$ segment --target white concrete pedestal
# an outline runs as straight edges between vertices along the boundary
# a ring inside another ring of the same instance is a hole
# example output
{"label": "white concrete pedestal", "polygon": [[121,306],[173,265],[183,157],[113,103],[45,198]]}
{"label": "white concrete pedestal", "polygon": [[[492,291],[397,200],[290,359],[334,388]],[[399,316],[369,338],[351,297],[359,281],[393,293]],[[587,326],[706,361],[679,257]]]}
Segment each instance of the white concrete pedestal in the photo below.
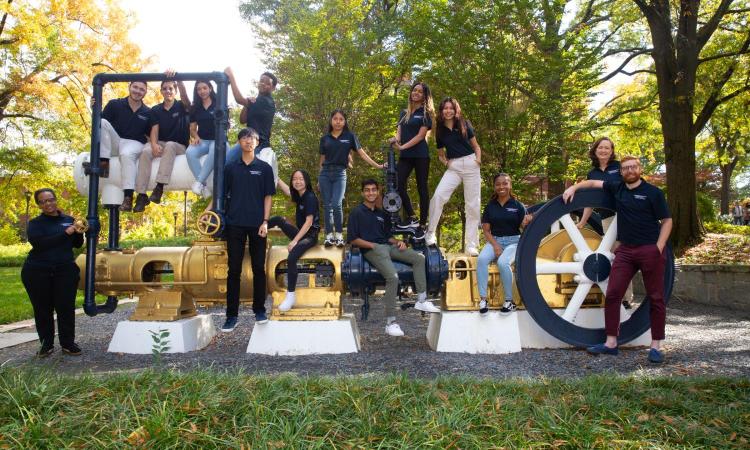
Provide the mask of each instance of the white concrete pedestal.
{"label": "white concrete pedestal", "polygon": [[247,353],[274,355],[298,355],[356,353],[360,348],[359,333],[355,318],[352,314],[344,314],[339,320],[317,321],[287,321],[271,320],[265,324],[255,324],[247,348]]}
{"label": "white concrete pedestal", "polygon": [[154,342],[150,331],[169,330],[169,336],[165,339],[168,343],[169,349],[164,353],[183,353],[205,348],[217,333],[210,315],[198,315],[193,317],[171,322],[143,321],[123,321],[119,322],[108,348],[108,352],[135,354],[151,354]]}
{"label": "white concrete pedestal", "polygon": [[504,316],[497,311],[490,311],[485,315],[481,315],[476,311],[446,311],[438,314],[431,314],[427,332],[427,340],[432,349],[439,352],[452,352],[498,354],[521,352],[521,344],[517,314],[512,314]]}

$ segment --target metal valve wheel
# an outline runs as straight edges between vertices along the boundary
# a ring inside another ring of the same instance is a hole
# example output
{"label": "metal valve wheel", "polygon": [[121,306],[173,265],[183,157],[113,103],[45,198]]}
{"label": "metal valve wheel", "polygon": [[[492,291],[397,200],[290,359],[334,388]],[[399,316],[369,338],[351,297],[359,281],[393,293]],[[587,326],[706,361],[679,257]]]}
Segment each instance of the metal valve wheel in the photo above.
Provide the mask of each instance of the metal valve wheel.
{"label": "metal valve wheel", "polygon": [[[525,307],[536,323],[551,335],[568,344],[581,347],[590,346],[604,341],[606,336],[603,328],[591,328],[575,322],[590,292],[606,293],[609,274],[614,256],[612,249],[617,233],[616,219],[602,237],[588,229],[584,232],[578,229],[570,213],[589,207],[614,210],[614,200],[601,189],[578,190],[571,204],[564,204],[560,196],[555,198],[539,209],[531,223],[527,226],[519,242],[515,263],[517,286]],[[621,307],[621,324],[619,342],[625,343],[637,338],[650,328],[649,299],[645,298],[636,309],[630,310]],[[556,275],[558,280],[562,277],[573,280],[569,283],[574,290],[565,303],[564,310],[552,308],[542,292],[539,281],[544,282],[546,275]],[[551,258],[539,251],[542,245],[554,238],[569,238],[565,258]],[[667,246],[664,283],[665,302],[670,298],[674,280],[674,259],[671,247]],[[548,234],[558,220],[561,227],[559,231]]]}
{"label": "metal valve wheel", "polygon": [[222,221],[220,216],[216,212],[210,211],[206,211],[200,215],[197,221],[197,228],[200,234],[204,236],[209,237],[216,235],[221,229],[222,225]]}

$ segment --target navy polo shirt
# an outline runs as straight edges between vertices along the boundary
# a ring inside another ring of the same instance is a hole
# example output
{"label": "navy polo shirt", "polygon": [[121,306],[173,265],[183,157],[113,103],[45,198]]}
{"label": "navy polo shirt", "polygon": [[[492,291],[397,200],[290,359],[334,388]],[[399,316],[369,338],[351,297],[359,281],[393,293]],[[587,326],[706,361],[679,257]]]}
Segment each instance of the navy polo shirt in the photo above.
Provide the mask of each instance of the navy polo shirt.
{"label": "navy polo shirt", "polygon": [[143,103],[134,113],[128,102],[128,97],[116,99],[110,100],[102,111],[102,118],[106,119],[113,127],[120,138],[134,140],[138,141],[145,144],[151,127],[150,109]]}
{"label": "navy polo shirt", "polygon": [[507,236],[514,236],[522,234],[520,228],[527,210],[524,205],[511,196],[502,206],[498,200],[491,200],[485,207],[482,216],[481,222],[490,224],[492,235],[500,237]]}
{"label": "navy polo shirt", "polygon": [[315,194],[311,190],[306,190],[296,205],[296,212],[295,216],[297,228],[301,229],[308,215],[313,215],[312,225],[307,235],[317,234],[320,229],[319,202]]}
{"label": "navy polo shirt", "polygon": [[271,166],[257,157],[250,164],[246,164],[242,159],[236,162],[227,164],[224,169],[227,210],[226,221],[228,225],[247,227],[259,227],[263,221],[265,196],[275,194],[275,184]]}
{"label": "navy polo shirt", "polygon": [[256,130],[259,136],[259,141],[258,148],[261,149],[266,147],[270,147],[271,130],[275,113],[276,112],[275,103],[271,95],[258,95],[254,103],[249,103],[247,107],[247,126]]}
{"label": "navy polo shirt", "polygon": [[464,137],[457,122],[453,129],[449,129],[443,125],[438,125],[439,129],[436,134],[437,149],[446,148],[446,155],[448,159],[454,159],[474,154],[470,141],[475,135],[473,128],[470,123],[466,122],[467,136]]}
{"label": "navy polo shirt", "polygon": [[198,99],[197,103],[193,104],[192,110],[190,113],[190,123],[197,123],[198,129],[198,135],[200,139],[211,140],[215,140],[215,105],[213,101],[208,108],[205,108],[202,103],[201,99]]}
{"label": "navy polo shirt", "polygon": [[366,241],[381,244],[388,244],[388,241],[391,236],[389,221],[384,210],[379,208],[371,210],[363,202],[351,211],[347,226],[347,242],[351,242],[356,239],[360,238]]}
{"label": "navy polo shirt", "polygon": [[175,101],[170,109],[165,109],[163,102],[151,108],[151,125],[159,125],[158,141],[166,142],[175,142],[187,146],[189,143],[189,113],[183,103],[179,101]]}
{"label": "navy polo shirt", "polygon": [[[423,107],[419,107],[408,119],[405,119],[406,111],[402,111],[399,118],[400,134],[401,144],[405,144],[417,135],[421,127],[425,126],[428,130],[432,129],[432,120],[426,115]],[[400,158],[429,158],[428,144],[424,139],[413,146],[400,152]]]}
{"label": "navy polo shirt", "polygon": [[78,233],[66,234],[65,230],[74,223],[73,217],[60,213],[56,216],[42,214],[29,221],[27,231],[28,241],[32,247],[25,262],[26,265],[47,268],[74,263],[73,247],[79,248],[83,245],[84,239],[83,235]]}
{"label": "navy polo shirt", "polygon": [[334,137],[330,132],[321,138],[319,148],[319,153],[325,156],[323,165],[337,165],[346,167],[348,164],[349,151],[356,151],[361,147],[355,134],[350,131],[343,130],[339,137]]}
{"label": "navy polo shirt", "polygon": [[627,245],[649,245],[656,244],[660,231],[660,220],[671,217],[664,194],[659,188],[641,179],[641,184],[630,190],[625,182],[604,181],[603,189],[613,195],[615,200],[617,216],[617,240]]}
{"label": "navy polo shirt", "polygon": [[[587,178],[589,180],[594,180],[618,182],[622,182],[622,177],[620,169],[620,161],[612,161],[607,166],[605,170],[601,170],[598,166],[589,171]],[[606,209],[596,208],[595,210],[599,213],[601,218],[608,218],[614,216],[614,212]]]}

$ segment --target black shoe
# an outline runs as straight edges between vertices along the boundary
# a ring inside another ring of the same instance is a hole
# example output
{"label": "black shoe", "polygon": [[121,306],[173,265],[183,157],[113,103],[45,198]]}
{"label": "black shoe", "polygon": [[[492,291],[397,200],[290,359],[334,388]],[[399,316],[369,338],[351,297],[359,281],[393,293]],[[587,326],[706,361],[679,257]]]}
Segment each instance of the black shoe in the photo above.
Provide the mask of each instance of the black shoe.
{"label": "black shoe", "polygon": [[132,211],[133,207],[133,197],[131,196],[126,195],[123,200],[122,204],[118,207],[121,212],[128,212]]}
{"label": "black shoe", "polygon": [[221,331],[227,333],[233,331],[237,325],[238,321],[238,317],[227,317],[224,324],[221,328]]}
{"label": "black shoe", "polygon": [[[99,168],[99,178],[109,178],[109,159],[100,159]],[[82,165],[84,169],[84,174],[91,175],[92,171],[91,164],[90,162],[84,162]]]}
{"label": "black shoe", "polygon": [[156,204],[160,204],[163,193],[163,188],[161,184],[157,184],[149,198],[148,198],[150,202],[152,202]]}
{"label": "black shoe", "polygon": [[36,356],[40,358],[44,358],[50,356],[54,351],[54,345],[50,344],[43,343],[39,350],[36,352]]}
{"label": "black shoe", "polygon": [[488,313],[489,309],[488,307],[488,303],[486,299],[480,299],[479,306],[479,310],[480,314],[484,315]]}
{"label": "black shoe", "polygon": [[419,227],[419,222],[417,218],[415,217],[411,217],[407,219],[402,221],[398,224],[397,223],[396,228],[404,229],[415,228]]}
{"label": "black shoe", "polygon": [[72,344],[61,346],[64,353],[73,356],[77,356],[81,354],[82,352],[81,348],[77,345],[77,344],[73,343]]}
{"label": "black shoe", "polygon": [[500,310],[501,315],[507,315],[517,310],[517,306],[514,303],[510,301],[506,301],[503,306]]}
{"label": "black shoe", "polygon": [[335,244],[338,248],[342,248],[345,246],[345,242],[344,240],[340,238],[336,238],[335,240]]}
{"label": "black shoe", "polygon": [[150,201],[147,195],[139,193],[136,199],[135,205],[133,208],[133,212],[141,212],[145,211],[146,206],[150,203]]}

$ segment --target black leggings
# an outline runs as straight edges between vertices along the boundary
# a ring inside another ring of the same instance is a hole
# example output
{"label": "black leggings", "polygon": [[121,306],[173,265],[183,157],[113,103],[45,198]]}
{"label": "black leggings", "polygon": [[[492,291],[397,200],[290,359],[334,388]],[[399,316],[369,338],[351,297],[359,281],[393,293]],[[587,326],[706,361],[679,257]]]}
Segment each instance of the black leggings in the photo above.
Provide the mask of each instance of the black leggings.
{"label": "black leggings", "polygon": [[54,324],[53,312],[57,313],[58,338],[61,346],[68,347],[74,343],[75,335],[75,300],[80,274],[79,268],[74,262],[51,268],[38,267],[30,265],[24,265],[21,271],[21,278],[33,306],[35,323],[38,335],[42,345],[52,345],[54,338]]}
{"label": "black leggings", "polygon": [[401,198],[404,210],[407,217],[414,217],[415,213],[408,192],[408,178],[412,171],[416,170],[417,191],[418,189],[420,208],[420,223],[423,227],[426,224],[429,212],[429,201],[428,178],[430,158],[402,158],[397,162],[398,191]]}
{"label": "black leggings", "polygon": [[[287,288],[288,292],[294,292],[296,288],[298,273],[297,262],[306,251],[317,244],[318,234],[317,230],[311,229],[303,238],[299,240],[296,246],[289,252],[287,260]],[[270,217],[268,224],[269,228],[279,227],[290,240],[294,239],[299,232],[299,229],[287,221],[286,218],[279,216]]]}

